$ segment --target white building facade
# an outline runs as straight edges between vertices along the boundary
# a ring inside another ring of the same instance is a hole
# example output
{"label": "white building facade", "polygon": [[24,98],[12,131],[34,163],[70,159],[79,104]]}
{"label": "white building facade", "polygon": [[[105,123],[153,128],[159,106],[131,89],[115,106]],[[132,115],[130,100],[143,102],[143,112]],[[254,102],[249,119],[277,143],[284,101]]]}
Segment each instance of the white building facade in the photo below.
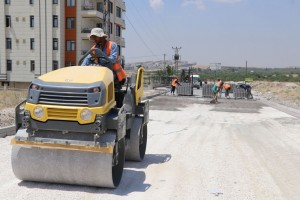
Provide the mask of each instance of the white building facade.
{"label": "white building facade", "polygon": [[[103,18],[104,4],[103,0],[4,0],[0,5],[0,45],[0,81],[2,85],[9,85],[9,87],[26,87],[35,78],[46,73],[62,67],[76,65],[85,52],[91,48],[92,44],[89,40],[89,34],[91,29],[95,27],[103,27]],[[125,28],[125,20],[123,19],[126,8],[124,0],[110,0],[108,9],[110,17],[109,28],[108,32],[111,40],[117,43],[120,57],[122,54],[122,50],[125,46],[125,40],[122,36],[122,32]]]}

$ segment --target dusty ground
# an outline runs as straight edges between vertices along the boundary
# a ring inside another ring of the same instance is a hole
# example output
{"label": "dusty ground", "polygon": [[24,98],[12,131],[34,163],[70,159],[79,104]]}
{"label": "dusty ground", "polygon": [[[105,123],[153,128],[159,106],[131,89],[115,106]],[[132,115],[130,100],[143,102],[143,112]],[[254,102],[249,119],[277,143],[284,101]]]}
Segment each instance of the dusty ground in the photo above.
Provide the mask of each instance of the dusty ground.
{"label": "dusty ground", "polygon": [[291,108],[300,109],[300,83],[290,82],[254,82],[250,85],[253,85],[252,89],[252,93],[259,99],[263,99],[284,105]]}
{"label": "dusty ground", "polygon": [[210,99],[182,97],[163,95],[150,100],[150,121],[148,125],[148,144],[145,158],[143,162],[126,162],[122,179],[118,189],[112,189],[45,183],[38,183],[20,180],[15,177],[12,170],[10,158],[11,154],[11,147],[9,143],[12,137],[0,138],[0,199],[8,200],[41,199],[49,200],[58,199],[119,200],[151,200],[155,199],[188,200],[298,200],[300,195],[299,187],[300,183],[300,119],[279,111],[258,101],[224,99],[218,104],[209,104]]}

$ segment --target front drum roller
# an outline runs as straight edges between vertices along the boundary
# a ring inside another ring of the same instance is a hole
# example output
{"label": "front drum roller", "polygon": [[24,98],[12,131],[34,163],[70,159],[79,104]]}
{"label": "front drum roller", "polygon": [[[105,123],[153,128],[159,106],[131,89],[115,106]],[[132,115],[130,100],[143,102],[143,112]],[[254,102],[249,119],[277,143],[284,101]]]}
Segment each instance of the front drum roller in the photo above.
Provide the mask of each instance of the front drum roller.
{"label": "front drum roller", "polygon": [[[47,182],[54,183],[70,184],[92,186],[113,188],[117,187],[120,182],[123,173],[125,148],[124,137],[114,145],[113,153],[107,153],[91,152],[74,150],[46,149],[33,147],[31,148],[14,145],[12,149],[12,168],[16,177],[22,180],[27,181]],[[118,148],[118,153],[116,153],[116,148]],[[114,167],[112,163],[116,163]]]}
{"label": "front drum roller", "polygon": [[130,137],[128,143],[128,149],[126,149],[126,160],[137,161],[142,161],[145,155],[146,148],[147,142],[147,124],[143,124],[143,118],[141,117],[134,117],[130,133]]}

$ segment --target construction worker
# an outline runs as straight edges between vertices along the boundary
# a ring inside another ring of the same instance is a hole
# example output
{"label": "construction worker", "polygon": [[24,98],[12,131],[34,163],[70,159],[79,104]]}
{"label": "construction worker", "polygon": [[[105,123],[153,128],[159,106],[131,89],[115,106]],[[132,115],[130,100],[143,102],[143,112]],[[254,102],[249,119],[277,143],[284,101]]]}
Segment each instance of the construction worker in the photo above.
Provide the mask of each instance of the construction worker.
{"label": "construction worker", "polygon": [[223,86],[223,81],[219,79],[218,80],[214,85],[212,88],[213,96],[214,94],[212,101],[211,99],[210,103],[216,103],[218,102],[217,98],[218,100],[218,94],[220,90]]}
{"label": "construction worker", "polygon": [[225,97],[227,98],[231,98],[229,96],[230,88],[231,90],[231,85],[229,84],[225,84],[227,83],[223,84],[223,88],[225,89]]}
{"label": "construction worker", "polygon": [[246,94],[246,98],[249,99],[253,99],[253,96],[251,92],[251,86],[248,84],[240,84],[236,87],[241,88],[243,88],[245,90]]}
{"label": "construction worker", "polygon": [[[109,40],[107,40],[107,36],[101,28],[93,28],[90,35],[89,39],[94,42],[94,44],[92,48],[97,48],[101,50],[111,61],[113,65],[112,69],[115,74],[117,79],[121,85],[125,83],[126,78],[126,74],[120,63],[120,60],[118,54],[117,45],[116,43]],[[81,65],[84,66],[97,65],[106,66],[107,62],[105,59],[97,58],[93,57],[92,55],[88,55],[84,60]]]}
{"label": "construction worker", "polygon": [[175,95],[175,87],[176,89],[177,85],[181,85],[179,82],[178,77],[177,77],[173,78],[173,79],[171,83],[171,96],[172,94]]}

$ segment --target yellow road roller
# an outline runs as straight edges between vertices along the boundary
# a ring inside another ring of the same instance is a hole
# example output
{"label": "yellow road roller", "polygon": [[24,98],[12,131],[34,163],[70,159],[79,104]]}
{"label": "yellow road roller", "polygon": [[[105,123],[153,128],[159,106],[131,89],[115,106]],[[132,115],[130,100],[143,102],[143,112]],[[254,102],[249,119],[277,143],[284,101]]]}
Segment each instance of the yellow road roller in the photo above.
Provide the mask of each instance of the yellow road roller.
{"label": "yellow road roller", "polygon": [[[122,87],[116,87],[115,73],[109,67],[101,66],[74,66],[63,68],[47,73],[32,81],[28,91],[27,99],[16,107],[16,134],[11,141],[12,151],[11,159],[13,172],[18,179],[28,181],[46,182],[114,188],[118,186],[121,180],[125,160],[142,161],[145,155],[147,140],[147,124],[149,120],[149,100],[142,101],[144,80],[144,70],[141,66],[127,81],[126,85]],[[96,55],[110,63],[109,59],[97,50]]]}

